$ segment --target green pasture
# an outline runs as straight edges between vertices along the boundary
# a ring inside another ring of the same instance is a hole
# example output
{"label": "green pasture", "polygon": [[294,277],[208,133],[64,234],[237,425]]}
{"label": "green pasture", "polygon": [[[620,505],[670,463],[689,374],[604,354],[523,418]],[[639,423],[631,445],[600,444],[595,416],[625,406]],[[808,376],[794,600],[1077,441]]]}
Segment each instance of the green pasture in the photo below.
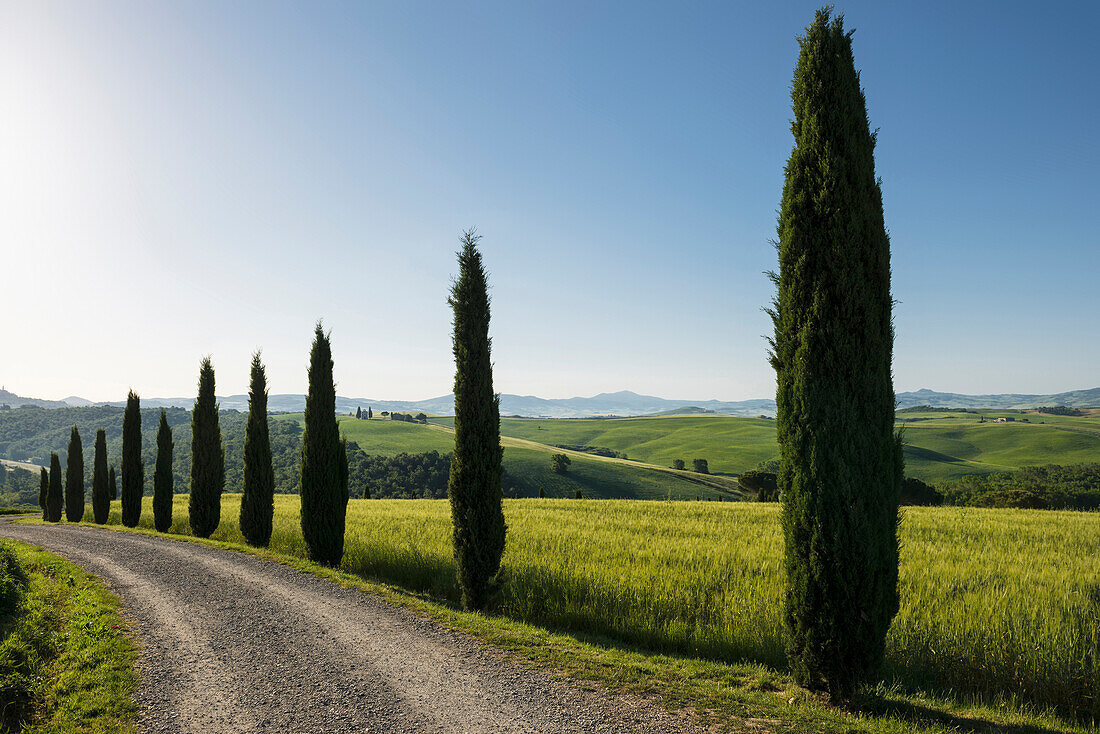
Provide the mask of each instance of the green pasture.
{"label": "green pasture", "polygon": [[[901,528],[901,609],[890,631],[884,681],[905,691],[929,693],[1013,710],[1056,711],[1079,721],[1100,720],[1100,558],[1100,515],[1088,513],[962,508],[905,508]],[[781,615],[783,593],[782,544],[776,505],[751,503],[653,502],[524,499],[504,501],[509,533],[504,559],[505,579],[497,611],[509,618],[710,660],[758,662],[780,670],[785,667]],[[448,503],[428,500],[352,500],[349,506],[344,569],[453,602],[457,599]],[[277,496],[272,550],[303,557],[297,496]],[[224,495],[222,523],[213,538],[241,543],[237,522],[240,495]],[[187,496],[176,496],[174,532],[187,534]],[[147,497],[141,524],[151,525],[150,501]],[[110,522],[120,521],[116,502]]]}

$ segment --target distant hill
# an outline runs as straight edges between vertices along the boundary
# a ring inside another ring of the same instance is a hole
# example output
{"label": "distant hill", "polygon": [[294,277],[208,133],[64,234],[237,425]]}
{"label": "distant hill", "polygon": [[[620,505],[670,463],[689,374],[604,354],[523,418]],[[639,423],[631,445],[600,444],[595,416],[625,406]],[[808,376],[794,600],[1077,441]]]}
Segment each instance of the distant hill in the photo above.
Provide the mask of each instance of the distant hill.
{"label": "distant hill", "polygon": [[[586,397],[551,399],[528,395],[501,394],[501,415],[554,418],[695,414],[712,413],[750,417],[775,415],[775,402],[771,398],[741,401],[695,400],[676,400],[644,395],[625,390]],[[1048,395],[1022,394],[973,395],[938,392],[926,389],[896,394],[899,408],[922,406],[953,408],[1018,409],[1062,405],[1073,408],[1100,407],[1100,387]],[[453,394],[417,401],[380,400],[337,396],[337,411],[345,413],[370,406],[376,414],[382,411],[421,412],[437,415],[452,415],[454,411]],[[91,401],[74,396],[58,401],[24,398],[0,389],[0,403],[12,406],[31,405],[45,408],[82,407],[92,405]],[[269,396],[268,410],[280,412],[301,412],[304,408],[305,396],[300,394],[274,394]],[[194,398],[154,398],[142,397],[142,406],[147,408],[174,407],[189,409],[193,408]],[[222,410],[248,411],[248,395],[220,396]],[[125,402],[120,400],[99,405],[124,406]]]}

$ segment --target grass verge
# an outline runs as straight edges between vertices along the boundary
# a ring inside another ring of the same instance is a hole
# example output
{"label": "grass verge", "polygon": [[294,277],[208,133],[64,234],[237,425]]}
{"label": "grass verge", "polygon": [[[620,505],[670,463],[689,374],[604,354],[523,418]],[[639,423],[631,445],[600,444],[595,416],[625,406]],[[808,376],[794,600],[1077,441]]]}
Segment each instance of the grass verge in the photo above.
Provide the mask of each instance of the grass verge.
{"label": "grass verge", "polygon": [[[951,732],[1002,732],[1006,734],[1084,734],[1095,729],[1009,701],[991,704],[960,696],[949,699],[907,693],[883,686],[869,693],[857,706],[844,709],[835,707],[796,686],[789,675],[761,664],[727,663],[686,656],[658,654],[608,638],[553,630],[499,616],[468,613],[436,598],[343,571],[323,567],[296,556],[250,547],[237,543],[173,535],[172,539],[248,553],[318,575],[343,586],[379,595],[396,604],[513,653],[528,664],[580,682],[653,699],[668,708],[691,710],[702,725],[719,732],[779,732],[839,734],[885,734],[889,733],[944,734]],[[160,535],[149,529],[106,526],[108,530]]]}
{"label": "grass verge", "polygon": [[74,564],[33,546],[6,540],[0,544],[0,732],[20,731],[32,734],[125,734],[133,731],[136,710],[131,697],[137,683],[133,665],[137,652],[118,613],[119,600],[105,589],[99,581]]}

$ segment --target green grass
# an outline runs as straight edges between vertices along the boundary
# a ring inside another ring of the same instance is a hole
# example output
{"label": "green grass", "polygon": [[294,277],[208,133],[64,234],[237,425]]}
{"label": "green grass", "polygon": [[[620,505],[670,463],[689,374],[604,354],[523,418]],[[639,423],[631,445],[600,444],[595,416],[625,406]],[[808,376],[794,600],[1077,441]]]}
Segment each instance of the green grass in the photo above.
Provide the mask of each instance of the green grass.
{"label": "green grass", "polygon": [[[1050,416],[1006,411],[981,411],[988,421],[980,425],[978,413],[901,413],[907,474],[929,482],[944,482],[968,474],[985,474],[1032,465],[1100,462],[1100,418]],[[723,416],[673,416],[594,420],[572,419],[501,419],[501,434],[551,445],[582,445],[607,447],[649,463],[669,466],[675,458],[683,459],[689,467],[693,458],[707,458],[712,473],[736,474],[756,466],[758,462],[778,456],[774,420]],[[999,416],[1014,416],[1016,422],[1006,424],[989,422]],[[450,426],[451,418],[436,418],[431,422]]]}
{"label": "green grass", "polygon": [[127,636],[118,611],[119,602],[100,582],[73,564],[35,547],[3,540],[5,554],[12,553],[23,575],[18,605],[0,620],[0,700],[5,716],[19,721],[12,730],[40,734],[60,734],[132,732],[136,713],[131,696],[138,682],[132,666],[137,652]]}
{"label": "green grass", "polygon": [[[560,450],[551,447],[504,439],[505,491],[515,490],[518,495],[537,496],[541,487],[548,497],[573,498],[577,489],[590,498],[668,499],[684,499],[730,497],[734,486],[731,482],[709,486],[697,484],[691,475],[659,471],[627,462],[605,461],[598,458],[572,454],[569,472],[564,475],[555,474],[550,467],[550,456]],[[438,427],[375,418],[371,421],[341,417],[338,422],[343,435],[360,446],[365,453],[376,455],[394,455],[401,452],[420,453],[434,450],[444,454],[453,451],[453,434]],[[276,417],[281,420],[301,420],[301,414],[289,414]]]}
{"label": "green grass", "polygon": [[[507,574],[497,609],[504,617],[550,629],[562,629],[711,663],[761,665],[781,675],[785,667],[780,610],[783,596],[782,547],[776,506],[754,503],[509,500],[504,505],[509,534],[504,563]],[[1050,711],[1082,721],[1100,720],[1100,532],[1100,514],[956,508],[908,508],[902,524],[901,610],[891,629],[883,683],[909,695],[935,696],[1010,712]],[[458,598],[446,501],[351,501],[343,569],[452,603]],[[284,555],[304,557],[296,496],[278,496],[272,549]],[[240,495],[227,495],[215,540],[242,542],[236,523]],[[186,496],[178,496],[173,531],[186,534]],[[147,504],[142,523],[152,522]]]}

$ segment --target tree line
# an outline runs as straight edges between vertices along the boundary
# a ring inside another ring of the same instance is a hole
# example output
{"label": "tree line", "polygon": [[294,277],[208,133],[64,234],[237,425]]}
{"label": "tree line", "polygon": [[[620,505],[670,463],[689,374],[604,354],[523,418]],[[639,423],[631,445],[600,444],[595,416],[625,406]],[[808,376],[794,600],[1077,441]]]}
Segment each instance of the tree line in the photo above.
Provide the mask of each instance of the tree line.
{"label": "tree line", "polygon": [[[781,456],[775,484],[781,497],[786,581],[784,609],[788,661],[796,683],[843,703],[874,677],[884,658],[886,633],[898,609],[898,506],[903,473],[902,445],[894,427],[895,395],[892,380],[893,325],[889,243],[874,160],[875,141],[853,56],[851,32],[825,7],[799,40],[799,55],[791,88],[794,146],[788,160],[777,225],[778,270],[772,276],[777,292],[769,312],[774,326],[769,358],[777,376],[777,435]],[[466,231],[458,257],[460,274],[450,290],[455,366],[455,444],[448,480],[453,549],[465,608],[486,609],[497,590],[507,530],[502,510],[499,400],[493,389],[487,281],[475,231]],[[318,323],[309,365],[310,384],[301,452],[302,530],[311,559],[334,566],[341,559],[347,498],[347,447],[336,428],[331,350]],[[192,527],[209,528],[215,517],[207,504],[219,495],[224,477],[220,446],[196,450],[193,443],[215,438],[217,413],[202,400],[202,381],[193,419],[192,506],[201,505],[204,515],[192,509]],[[123,516],[135,522],[142,474],[138,434],[123,427]],[[51,499],[60,476],[57,454],[52,455],[48,492]],[[258,481],[245,469],[246,491]],[[134,394],[133,425],[141,423]],[[253,392],[250,411],[262,406]],[[260,503],[267,513],[267,494]]]}

